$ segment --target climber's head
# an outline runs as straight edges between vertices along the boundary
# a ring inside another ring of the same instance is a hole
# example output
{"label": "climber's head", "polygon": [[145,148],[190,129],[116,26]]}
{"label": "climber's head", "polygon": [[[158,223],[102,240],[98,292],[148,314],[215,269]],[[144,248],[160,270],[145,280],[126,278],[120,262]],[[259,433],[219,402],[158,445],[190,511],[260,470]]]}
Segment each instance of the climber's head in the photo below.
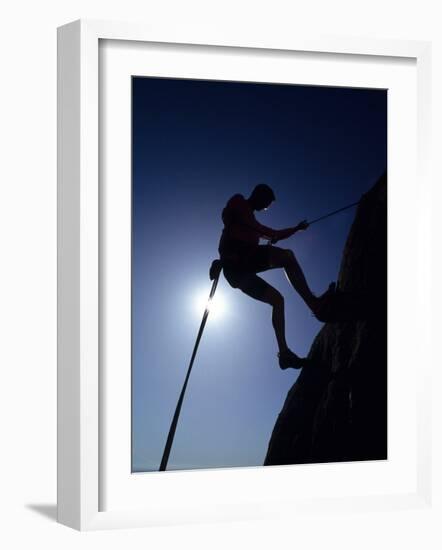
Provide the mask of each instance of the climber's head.
{"label": "climber's head", "polygon": [[256,186],[252,192],[248,200],[254,209],[255,210],[262,210],[268,208],[275,199],[274,191],[267,185],[262,183]]}

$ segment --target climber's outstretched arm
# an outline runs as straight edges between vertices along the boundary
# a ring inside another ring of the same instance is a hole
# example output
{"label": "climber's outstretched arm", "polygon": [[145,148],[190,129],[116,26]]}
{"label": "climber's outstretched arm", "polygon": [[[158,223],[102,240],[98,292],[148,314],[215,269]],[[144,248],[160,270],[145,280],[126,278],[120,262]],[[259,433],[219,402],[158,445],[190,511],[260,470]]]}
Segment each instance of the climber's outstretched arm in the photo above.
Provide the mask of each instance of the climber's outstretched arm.
{"label": "climber's outstretched arm", "polygon": [[253,229],[258,233],[260,237],[268,239],[274,242],[288,238],[300,230],[306,229],[309,226],[306,220],[301,222],[296,226],[278,230],[271,228],[259,223],[251,212],[247,209],[243,208],[239,208],[237,212],[239,218],[243,224]]}
{"label": "climber's outstretched arm", "polygon": [[279,241],[287,238],[299,231],[307,229],[309,225],[307,221],[303,219],[298,225],[294,227],[276,231],[276,236],[272,238],[271,237],[271,242],[274,244]]}

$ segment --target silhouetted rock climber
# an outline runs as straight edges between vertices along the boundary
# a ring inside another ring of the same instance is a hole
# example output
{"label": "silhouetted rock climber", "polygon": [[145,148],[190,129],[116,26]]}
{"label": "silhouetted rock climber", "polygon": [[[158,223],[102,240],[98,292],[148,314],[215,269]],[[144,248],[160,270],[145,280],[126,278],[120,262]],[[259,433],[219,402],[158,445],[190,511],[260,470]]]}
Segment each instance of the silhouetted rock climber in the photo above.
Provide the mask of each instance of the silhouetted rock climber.
{"label": "silhouetted rock climber", "polygon": [[292,250],[268,245],[259,245],[259,238],[267,239],[273,244],[289,237],[299,231],[307,229],[309,225],[305,220],[293,227],[277,230],[262,225],[255,218],[254,211],[266,210],[275,199],[274,192],[267,184],[258,184],[248,199],[238,193],[229,199],[222,213],[224,227],[219,245],[219,252],[225,278],[233,288],[238,288],[248,296],[272,306],[272,321],[279,350],[278,356],[280,368],[301,368],[307,360],[299,357],[287,345],[285,331],[284,299],[280,292],[256,274],[267,270],[280,268],[284,269],[288,279],[307,305],[319,319],[332,291],[332,286],[320,297],[315,296],[310,289],[303,272]]}

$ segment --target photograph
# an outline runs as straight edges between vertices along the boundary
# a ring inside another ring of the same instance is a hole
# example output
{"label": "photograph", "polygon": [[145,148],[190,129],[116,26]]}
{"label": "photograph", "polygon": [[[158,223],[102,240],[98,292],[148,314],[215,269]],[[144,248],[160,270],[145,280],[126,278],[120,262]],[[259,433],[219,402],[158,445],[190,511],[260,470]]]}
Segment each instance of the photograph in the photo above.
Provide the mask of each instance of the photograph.
{"label": "photograph", "polygon": [[259,467],[387,459],[387,89],[323,86],[287,83],[249,82],[160,77],[132,76],[131,91],[132,108],[131,329],[131,473],[224,468]]}

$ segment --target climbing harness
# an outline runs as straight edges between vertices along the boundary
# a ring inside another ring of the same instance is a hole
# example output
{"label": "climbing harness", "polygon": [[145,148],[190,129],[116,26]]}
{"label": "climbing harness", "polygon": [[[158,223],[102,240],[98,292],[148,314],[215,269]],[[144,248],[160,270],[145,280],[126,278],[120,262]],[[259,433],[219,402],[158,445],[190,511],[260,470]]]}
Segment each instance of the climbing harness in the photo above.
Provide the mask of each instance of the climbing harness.
{"label": "climbing harness", "polygon": [[[222,268],[221,260],[218,259],[213,261],[209,272],[210,280],[213,281],[208,300],[203,316],[197,336],[184,382],[178,401],[169,431],[159,469],[160,472],[166,470],[178,422],[181,409],[190,375],[196,356],[202,335],[206,324],[210,309],[210,304],[215,294]],[[357,205],[360,201],[353,203],[319,217],[308,223],[309,226],[350,208]]]}

